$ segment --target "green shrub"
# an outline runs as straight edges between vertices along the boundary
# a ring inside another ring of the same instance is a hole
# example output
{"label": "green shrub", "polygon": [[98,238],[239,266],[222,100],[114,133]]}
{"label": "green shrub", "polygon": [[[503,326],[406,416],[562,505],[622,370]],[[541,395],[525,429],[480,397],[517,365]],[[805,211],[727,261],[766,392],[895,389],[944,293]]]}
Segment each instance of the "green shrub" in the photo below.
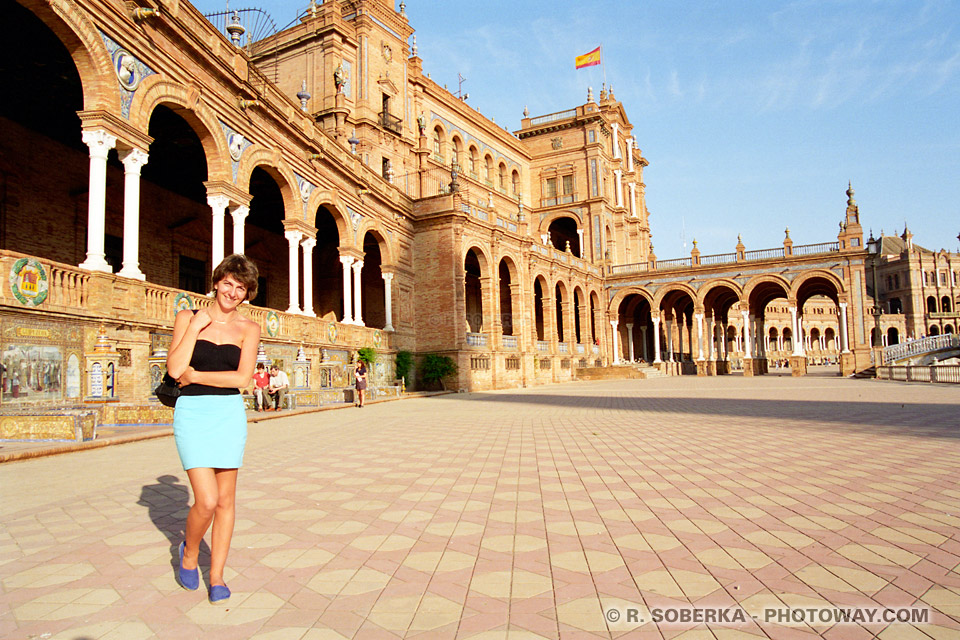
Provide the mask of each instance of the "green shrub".
{"label": "green shrub", "polygon": [[402,350],[396,353],[395,360],[396,377],[404,379],[404,384],[408,383],[407,377],[413,364],[413,357],[411,352]]}
{"label": "green shrub", "polygon": [[441,388],[445,390],[445,386],[443,382],[443,378],[453,375],[457,372],[457,366],[454,360],[448,356],[444,356],[439,354],[427,354],[424,358],[421,365],[421,374],[425,383],[430,384],[436,382],[440,382]]}
{"label": "green shrub", "polygon": [[365,364],[368,368],[376,359],[377,355],[375,350],[371,347],[363,347],[358,350],[357,355],[358,359]]}

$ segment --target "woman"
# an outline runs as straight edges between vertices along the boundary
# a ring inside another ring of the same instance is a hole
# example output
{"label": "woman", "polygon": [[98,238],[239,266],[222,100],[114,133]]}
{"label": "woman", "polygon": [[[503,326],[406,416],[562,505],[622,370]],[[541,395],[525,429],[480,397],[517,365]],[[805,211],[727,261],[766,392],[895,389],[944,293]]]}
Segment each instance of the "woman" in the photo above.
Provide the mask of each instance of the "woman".
{"label": "woman", "polygon": [[179,547],[180,564],[177,574],[179,584],[189,590],[197,590],[200,582],[198,563],[200,543],[212,522],[209,601],[223,604],[230,596],[223,574],[234,526],[237,473],[242,461],[246,436],[246,414],[240,390],[250,383],[256,361],[260,330],[257,324],[240,316],[237,310],[240,304],[256,296],[258,273],[256,265],[243,255],[233,254],[223,260],[213,273],[215,305],[200,311],[183,310],[177,314],[167,364],[169,374],[180,382],[181,390],[174,413],[174,433],[179,456],[192,486],[195,501],[187,515],[185,539]]}
{"label": "woman", "polygon": [[363,361],[358,361],[355,368],[355,386],[358,402],[357,406],[361,409],[364,405],[364,392],[367,387],[367,370]]}
{"label": "woman", "polygon": [[253,376],[254,386],[254,396],[255,410],[259,412],[263,412],[267,410],[268,395],[267,390],[269,386],[270,377],[265,367],[264,363],[260,362],[256,366],[256,371]]}

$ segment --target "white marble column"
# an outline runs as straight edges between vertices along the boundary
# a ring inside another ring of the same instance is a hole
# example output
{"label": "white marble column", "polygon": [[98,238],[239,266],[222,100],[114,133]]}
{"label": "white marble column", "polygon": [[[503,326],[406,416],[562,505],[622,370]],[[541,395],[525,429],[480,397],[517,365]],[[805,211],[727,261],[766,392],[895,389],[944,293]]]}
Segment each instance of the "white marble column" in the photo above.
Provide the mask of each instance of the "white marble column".
{"label": "white marble column", "polygon": [[[289,246],[288,257],[289,287],[289,307],[286,313],[296,314],[300,314],[299,297],[299,244],[303,236],[302,232],[298,230],[286,230],[284,234]],[[221,253],[222,251],[222,235],[221,237]]]}
{"label": "white marble column", "polygon": [[799,338],[799,342],[800,346],[798,355],[806,356],[806,352],[809,348],[807,344],[807,336],[805,335],[803,319],[802,313],[797,316],[797,334]]}
{"label": "white marble column", "polygon": [[384,331],[393,331],[395,330],[392,324],[392,282],[394,275],[393,273],[382,273],[382,277],[384,281],[385,299],[385,303],[386,323],[384,327]]}
{"label": "white marble column", "polygon": [[699,353],[697,359],[701,361],[705,360],[704,349],[704,335],[703,328],[704,314],[700,313],[695,314],[697,323],[698,341],[698,349]]}
{"label": "white marble column", "polygon": [[664,323],[664,336],[667,340],[667,362],[673,362],[673,327],[674,319],[671,318]]}
{"label": "white marble column", "polygon": [[102,130],[82,131],[82,141],[88,146],[90,160],[89,171],[87,240],[87,257],[78,267],[88,270],[112,273],[112,269],[105,259],[105,221],[107,158],[110,150],[116,146],[117,138]]}
{"label": "white marble column", "polygon": [[148,160],[148,154],[140,149],[131,149],[120,154],[120,158],[124,166],[124,214],[123,263],[118,275],[145,281],[145,276],[139,268],[139,256],[140,182],[141,170]]}
{"label": "white marble column", "polygon": [[630,359],[630,363],[635,361],[633,328],[634,324],[632,323],[626,323],[627,330],[628,336],[628,346]]}
{"label": "white marble column", "polygon": [[362,275],[363,261],[358,259],[352,266],[353,271],[354,293],[354,324],[361,326],[365,326],[362,317]]}
{"label": "white marble column", "polygon": [[628,184],[629,192],[629,206],[631,217],[637,217],[636,206],[636,185],[633,181]]}
{"label": "white marble column", "polygon": [[584,230],[581,228],[576,230],[579,237],[579,258],[584,259]]}
{"label": "white marble column", "polygon": [[744,355],[744,358],[752,358],[752,347],[750,331],[750,327],[751,319],[747,310],[743,310],[741,313],[743,321],[743,347],[742,351]]}
{"label": "white marble column", "polygon": [[793,348],[792,355],[796,356],[800,354],[801,347],[799,345],[800,341],[799,336],[797,318],[797,308],[790,306],[789,310],[791,317],[791,329],[793,336]]}
{"label": "white marble column", "polygon": [[613,364],[616,365],[620,364],[620,351],[618,327],[618,320],[610,320],[612,331],[613,357],[614,355]]}
{"label": "white marble column", "polygon": [[229,204],[229,199],[221,194],[207,197],[208,205],[211,207],[212,215],[211,252],[212,263],[211,266],[211,271],[215,269],[222,261],[224,257],[224,234],[225,212]]}
{"label": "white marble column", "polygon": [[627,154],[627,172],[632,172],[634,169],[634,163],[633,152],[634,142],[635,138],[631,136],[626,138]]}
{"label": "white marble column", "polygon": [[614,169],[615,189],[615,207],[623,207],[622,169]]}
{"label": "white marble column", "polygon": [[641,332],[641,351],[644,362],[649,362],[649,356],[647,342],[647,326],[644,325],[640,328]]}
{"label": "white marble column", "polygon": [[301,240],[303,268],[303,313],[308,316],[312,317],[316,317],[313,305],[313,274],[312,255],[316,242],[315,238],[308,237]]}
{"label": "white marble column", "polygon": [[352,313],[352,299],[351,276],[351,266],[355,259],[350,256],[340,256],[340,261],[343,267],[343,296],[344,306],[343,317],[341,322],[345,324],[353,324]]}
{"label": "white marble column", "polygon": [[615,122],[611,126],[612,130],[612,134],[613,156],[615,159],[622,158],[622,156],[619,145],[619,123]]}
{"label": "white marble column", "polygon": [[840,333],[842,353],[849,353],[848,333],[847,324],[847,303],[840,303]]}
{"label": "white marble column", "polygon": [[245,219],[248,215],[250,210],[248,206],[241,205],[231,209],[231,214],[233,221],[233,253],[238,254],[245,254]]}
{"label": "white marble column", "polygon": [[656,364],[662,362],[661,356],[660,333],[660,316],[652,317],[654,338],[654,352],[655,358],[653,362]]}

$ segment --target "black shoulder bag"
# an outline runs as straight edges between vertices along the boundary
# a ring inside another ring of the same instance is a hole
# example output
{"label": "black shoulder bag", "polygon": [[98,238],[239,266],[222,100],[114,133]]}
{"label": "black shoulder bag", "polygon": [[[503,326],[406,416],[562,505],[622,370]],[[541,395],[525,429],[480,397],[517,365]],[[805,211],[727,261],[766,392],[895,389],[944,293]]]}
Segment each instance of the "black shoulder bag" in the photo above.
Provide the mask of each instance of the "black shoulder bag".
{"label": "black shoulder bag", "polygon": [[160,402],[167,407],[175,407],[177,399],[181,395],[181,390],[178,382],[166,372],[161,382],[156,388],[154,393]]}

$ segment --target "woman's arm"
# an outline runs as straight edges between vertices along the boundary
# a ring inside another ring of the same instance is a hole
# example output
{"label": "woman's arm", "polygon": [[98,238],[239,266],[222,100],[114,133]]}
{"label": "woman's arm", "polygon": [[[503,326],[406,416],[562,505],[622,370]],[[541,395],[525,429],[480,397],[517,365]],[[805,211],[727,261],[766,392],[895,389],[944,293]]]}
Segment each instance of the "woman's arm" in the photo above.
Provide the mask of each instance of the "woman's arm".
{"label": "woman's arm", "polygon": [[248,320],[244,320],[240,362],[237,371],[197,371],[188,366],[179,379],[182,384],[202,384],[214,387],[225,388],[244,388],[250,383],[255,369],[260,333],[260,325]]}
{"label": "woman's arm", "polygon": [[178,312],[175,321],[173,336],[166,363],[168,372],[174,379],[179,379],[189,366],[198,335],[203,328],[210,324],[211,319],[206,310],[200,310],[195,314],[190,310],[185,309]]}

